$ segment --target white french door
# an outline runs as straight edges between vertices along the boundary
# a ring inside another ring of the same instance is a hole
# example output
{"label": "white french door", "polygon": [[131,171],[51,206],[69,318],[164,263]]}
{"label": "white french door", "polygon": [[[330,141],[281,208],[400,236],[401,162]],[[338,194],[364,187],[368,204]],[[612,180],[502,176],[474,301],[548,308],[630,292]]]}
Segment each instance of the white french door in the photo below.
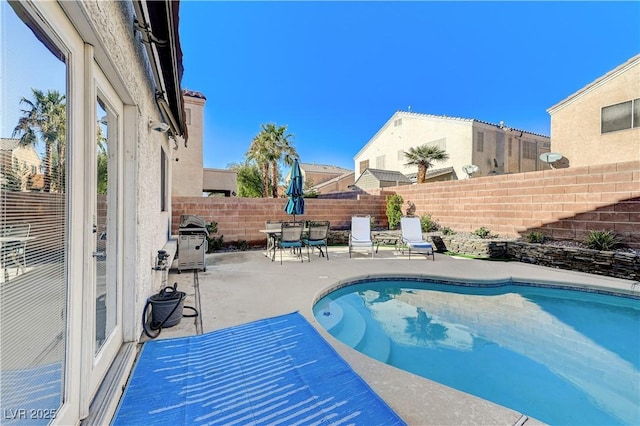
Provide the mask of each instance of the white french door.
{"label": "white french door", "polygon": [[95,96],[92,107],[95,113],[93,138],[87,136],[86,149],[87,203],[86,270],[85,291],[84,339],[83,350],[84,366],[81,385],[85,398],[82,408],[86,410],[123,342],[122,319],[122,238],[123,218],[121,202],[122,198],[122,179],[123,103],[95,62],[92,70]]}

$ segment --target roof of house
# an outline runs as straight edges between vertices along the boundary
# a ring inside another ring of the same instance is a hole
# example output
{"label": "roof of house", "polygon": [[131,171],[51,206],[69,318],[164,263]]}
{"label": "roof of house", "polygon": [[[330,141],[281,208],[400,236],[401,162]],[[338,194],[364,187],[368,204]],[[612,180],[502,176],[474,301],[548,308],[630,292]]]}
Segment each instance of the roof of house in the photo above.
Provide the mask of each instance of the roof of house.
{"label": "roof of house", "polygon": [[[445,168],[427,170],[426,177],[426,179],[428,179],[443,175],[453,173],[455,168],[451,167],[447,167]],[[417,173],[411,173],[406,175],[409,179],[413,182],[417,180]]]}
{"label": "roof of house", "polygon": [[547,109],[547,113],[551,114],[569,104],[612,79],[625,72],[630,68],[639,64],[640,64],[640,53],[595,80],[551,107]]}
{"label": "roof of house", "polygon": [[19,139],[15,138],[0,138],[0,150],[7,151],[13,150],[14,149],[19,146]]}
{"label": "roof of house", "polygon": [[371,138],[354,157],[354,159],[358,157],[374,140],[381,133],[388,127],[393,124],[394,121],[401,116],[407,116],[421,118],[427,118],[445,120],[468,123],[481,123],[490,126],[494,126],[501,129],[506,129],[529,134],[542,137],[549,138],[549,136],[535,133],[528,131],[507,126],[502,122],[498,124],[488,122],[472,118],[453,117],[444,115],[438,115],[421,113],[402,111],[398,110],[391,117]]}
{"label": "roof of house", "polygon": [[369,174],[379,181],[397,182],[401,182],[412,183],[410,179],[405,175],[398,171],[387,170],[379,169],[374,169],[368,168],[362,173],[355,183],[365,174]]}
{"label": "roof of house", "polygon": [[342,174],[352,172],[351,170],[335,166],[318,164],[312,163],[299,163],[301,169],[308,173],[323,173]]}
{"label": "roof of house", "polygon": [[334,177],[328,180],[314,186],[309,189],[314,190],[320,190],[325,187],[340,181],[341,180],[348,178],[355,175],[355,173],[356,172],[350,171]]}
{"label": "roof of house", "polygon": [[182,92],[183,96],[187,96],[195,98],[198,98],[206,100],[206,98],[204,94],[198,91],[189,90],[187,89],[183,89]]}

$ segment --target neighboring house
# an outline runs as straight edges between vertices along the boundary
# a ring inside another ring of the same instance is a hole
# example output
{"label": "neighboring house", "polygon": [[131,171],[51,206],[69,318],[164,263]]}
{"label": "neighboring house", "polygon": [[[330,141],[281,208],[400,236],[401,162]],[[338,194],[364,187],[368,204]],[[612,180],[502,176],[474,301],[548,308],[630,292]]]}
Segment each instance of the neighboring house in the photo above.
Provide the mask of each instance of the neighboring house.
{"label": "neighboring house", "polygon": [[319,184],[313,186],[309,188],[309,191],[314,192],[319,195],[332,193],[349,191],[351,186],[354,184],[355,174],[352,170],[348,172],[330,179]]}
{"label": "neighboring house", "polygon": [[[451,180],[451,176],[453,175],[454,171],[453,167],[448,167],[444,168],[438,168],[428,169],[426,176],[426,180],[432,182],[448,180]],[[406,175],[413,183],[417,183],[417,172],[415,173],[411,173]]]}
{"label": "neighboring house", "polygon": [[358,189],[366,191],[373,189],[378,189],[388,187],[412,184],[412,181],[406,176],[398,171],[394,171],[368,168],[358,177],[351,189]]}
{"label": "neighboring house", "polygon": [[552,151],[562,154],[571,167],[621,162],[640,159],[640,55],[637,55],[594,81],[547,110],[551,117]]}
{"label": "neighboring house", "polygon": [[18,139],[10,138],[0,138],[0,184],[2,188],[10,187],[21,191],[42,190],[41,160],[33,145],[29,145],[25,146],[20,144]]}
{"label": "neighboring house", "polygon": [[311,163],[299,163],[300,167],[305,177],[305,185],[315,186],[353,171],[347,169],[335,166]]}
{"label": "neighboring house", "polygon": [[[176,148],[172,179],[172,196],[202,196],[206,193],[213,194],[222,194],[228,197],[236,194],[237,188],[237,173],[231,170],[203,168],[204,124],[204,107],[207,99],[202,93],[190,90],[183,90],[186,122],[188,134],[188,144],[179,144]],[[195,182],[201,182],[201,185],[196,185]]]}
{"label": "neighboring house", "polygon": [[476,165],[479,169],[473,176],[483,176],[494,174],[514,173],[546,169],[550,167],[539,159],[539,154],[550,151],[550,137],[508,127],[502,123],[498,125],[471,119],[398,111],[382,127],[354,157],[356,176],[361,174],[368,168],[398,171],[407,175],[417,172],[417,166],[405,166],[407,161],[404,154],[409,148],[427,144],[438,146],[446,151],[449,156],[449,161],[434,163],[437,168],[451,168],[447,178],[451,180],[468,178],[467,174],[462,170],[465,165]]}
{"label": "neighboring house", "polygon": [[[133,366],[142,332],[141,314],[149,297],[161,289],[165,272],[156,269],[159,249],[175,252],[175,243],[170,239],[171,219],[170,182],[176,139],[186,134],[181,90],[182,58],[178,31],[179,1],[32,1],[0,2],[0,26],[12,33],[2,39],[3,52],[29,52],[3,62],[3,87],[23,92],[11,95],[4,89],[0,120],[11,133],[15,116],[21,115],[19,97],[31,98],[31,89],[59,91],[64,98],[66,114],[57,115],[65,127],[53,153],[59,185],[37,193],[3,189],[0,193],[0,234],[27,223],[29,236],[24,250],[26,261],[22,269],[8,262],[0,265],[0,309],[3,313],[0,331],[0,392],[3,409],[13,411],[15,420],[30,418],[35,422],[70,425],[87,424],[108,424]],[[37,142],[36,152],[42,153],[43,142]],[[28,166],[37,162],[22,157]]]}

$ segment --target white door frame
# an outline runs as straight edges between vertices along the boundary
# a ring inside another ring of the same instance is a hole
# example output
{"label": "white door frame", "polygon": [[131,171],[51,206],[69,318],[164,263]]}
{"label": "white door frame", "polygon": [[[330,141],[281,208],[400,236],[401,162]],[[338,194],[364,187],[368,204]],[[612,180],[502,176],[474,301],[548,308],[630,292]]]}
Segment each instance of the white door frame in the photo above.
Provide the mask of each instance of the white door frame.
{"label": "white door frame", "polygon": [[[104,74],[94,59],[93,46],[86,44],[85,49],[85,109],[87,113],[85,139],[85,207],[84,228],[85,232],[83,314],[83,336],[80,393],[81,416],[88,414],[89,407],[94,396],[123,343],[123,308],[122,237],[123,229],[122,186],[123,170],[122,159],[124,132],[124,105]],[[116,296],[114,301],[116,311],[113,317],[115,325],[96,354],[96,304],[95,281],[96,277],[95,236],[94,229],[96,214],[96,142],[98,123],[96,118],[97,110],[96,104],[99,97],[106,104],[109,111],[109,179],[115,179],[115,185],[109,185],[108,202],[109,231],[107,235],[107,279],[115,280]]]}

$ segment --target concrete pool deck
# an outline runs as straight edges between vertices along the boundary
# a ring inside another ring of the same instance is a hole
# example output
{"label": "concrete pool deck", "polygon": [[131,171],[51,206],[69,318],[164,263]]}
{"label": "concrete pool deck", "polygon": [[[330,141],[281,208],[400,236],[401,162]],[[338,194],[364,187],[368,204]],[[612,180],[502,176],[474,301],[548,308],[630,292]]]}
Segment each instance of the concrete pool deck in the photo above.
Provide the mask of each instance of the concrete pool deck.
{"label": "concrete pool deck", "polygon": [[[200,331],[207,332],[260,319],[299,311],[371,387],[379,395],[410,425],[466,425],[489,424],[494,425],[543,424],[524,413],[520,413],[376,361],[346,346],[325,331],[314,318],[312,308],[314,301],[329,290],[343,282],[370,276],[393,275],[420,275],[426,278],[458,280],[512,280],[559,283],[608,289],[640,296],[640,285],[636,282],[515,262],[500,262],[456,258],[436,253],[436,260],[426,259],[423,255],[402,256],[389,247],[382,247],[373,259],[363,251],[355,253],[349,258],[348,247],[329,247],[329,260],[315,256],[302,263],[286,252],[281,266],[278,255],[274,263],[260,251],[217,253],[207,255],[207,269],[196,274],[188,270],[179,274],[172,270],[169,274],[168,284],[178,283],[178,289],[187,293],[185,305],[199,306],[200,317],[195,320],[184,318],[177,326],[163,330],[159,338],[193,335]],[[526,386],[527,381],[524,377],[520,386]]]}

